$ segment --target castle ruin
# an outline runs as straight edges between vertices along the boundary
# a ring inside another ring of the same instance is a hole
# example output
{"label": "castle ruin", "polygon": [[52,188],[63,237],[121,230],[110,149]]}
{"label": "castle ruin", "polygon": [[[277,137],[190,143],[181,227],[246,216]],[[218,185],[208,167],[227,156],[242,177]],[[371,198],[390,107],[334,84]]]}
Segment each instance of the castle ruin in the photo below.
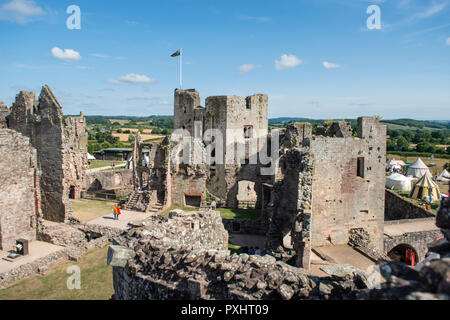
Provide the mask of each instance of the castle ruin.
{"label": "castle ruin", "polygon": [[[357,131],[354,135],[351,125],[343,121],[335,122],[329,126],[319,127],[314,135],[310,123],[292,123],[285,129],[268,132],[268,96],[260,94],[247,97],[227,96],[210,97],[206,99],[206,107],[200,107],[200,96],[196,90],[183,90],[175,89],[174,133],[161,143],[144,144],[139,136],[136,140],[134,158],[135,185],[140,187],[129,199],[130,208],[146,199],[145,211],[156,204],[161,207],[180,206],[206,207],[208,197],[229,208],[235,208],[252,203],[261,211],[261,218],[267,226],[267,247],[274,248],[281,246],[295,250],[296,254],[295,265],[309,269],[311,247],[347,244],[352,230],[363,229],[369,234],[372,248],[383,251],[384,197],[384,169],[386,153],[386,127],[372,117],[359,117]],[[143,147],[151,149],[148,156],[142,154]],[[272,157],[270,162],[264,161],[273,154],[280,157]]]}
{"label": "castle ruin", "polygon": [[48,86],[44,86],[37,101],[34,93],[22,91],[17,96],[11,108],[3,108],[2,118],[4,123],[0,129],[0,147],[3,152],[0,161],[1,192],[0,237],[0,250],[9,250],[18,238],[30,240],[36,239],[37,226],[39,219],[57,222],[69,222],[73,219],[71,205],[69,199],[76,199],[80,197],[81,190],[85,187],[85,171],[87,167],[87,136],[85,120],[82,114],[78,117],[63,117],[62,107]]}

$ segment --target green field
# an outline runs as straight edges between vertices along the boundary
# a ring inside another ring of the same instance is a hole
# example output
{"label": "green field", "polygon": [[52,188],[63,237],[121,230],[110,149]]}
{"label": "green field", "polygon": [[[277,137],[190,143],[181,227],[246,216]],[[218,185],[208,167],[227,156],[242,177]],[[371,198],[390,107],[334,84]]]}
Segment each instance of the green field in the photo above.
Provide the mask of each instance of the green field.
{"label": "green field", "polygon": [[[107,251],[108,246],[100,249],[95,249],[85,254],[80,262],[66,262],[58,265],[52,268],[52,273],[46,276],[36,275],[21,281],[14,285],[6,289],[0,290],[0,300],[106,300],[110,299],[114,292],[112,280],[112,268],[106,265]],[[72,274],[67,273],[68,267],[77,265],[81,271],[81,290],[69,290],[67,287],[67,280]]]}
{"label": "green field", "polygon": [[[111,166],[112,161],[96,160],[89,160],[90,164],[89,169],[94,169],[98,168]],[[126,163],[126,161],[116,161],[116,166],[122,164]]]}

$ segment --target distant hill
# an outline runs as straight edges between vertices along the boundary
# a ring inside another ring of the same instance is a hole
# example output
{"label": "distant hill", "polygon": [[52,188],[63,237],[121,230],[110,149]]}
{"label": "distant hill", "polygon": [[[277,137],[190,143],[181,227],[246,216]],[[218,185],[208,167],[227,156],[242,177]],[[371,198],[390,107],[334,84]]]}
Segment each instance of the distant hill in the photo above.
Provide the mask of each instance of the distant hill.
{"label": "distant hill", "polygon": [[[416,130],[420,129],[431,130],[437,130],[450,129],[450,120],[432,120],[428,121],[409,119],[398,119],[396,120],[382,120],[381,122],[388,125],[389,129],[406,130]],[[139,122],[143,122],[158,119],[173,119],[173,116],[167,115],[151,115],[146,117],[138,116],[126,116],[122,115],[116,116],[101,116],[94,115],[90,116],[85,116],[89,124],[105,124],[110,123],[109,119],[127,120]],[[312,119],[301,117],[279,117],[277,118],[269,118],[269,125],[295,122],[310,122],[317,125],[321,124],[330,119]],[[344,120],[352,123],[352,125],[356,125],[356,119],[332,119],[335,120]]]}
{"label": "distant hill", "polygon": [[306,121],[310,121],[313,119],[303,118],[296,118],[284,117],[280,117],[278,118],[273,118],[269,119],[269,123],[275,123],[292,122],[299,122]]}
{"label": "distant hill", "polygon": [[[450,129],[450,121],[445,122],[443,121],[425,121],[409,119],[400,119],[396,120],[382,120],[382,122],[387,124],[405,127],[405,129]],[[402,129],[400,128],[395,128],[398,129]]]}
{"label": "distant hill", "polygon": [[[383,120],[380,122],[387,124],[390,129],[404,129],[408,130],[427,129],[433,130],[446,129],[450,129],[450,120],[426,121],[410,119],[400,119],[396,120]],[[279,123],[300,122],[305,121],[310,122],[314,124],[322,124],[325,120],[303,118],[287,117],[281,117],[277,118],[268,119],[270,124]],[[356,124],[356,119],[332,119],[335,120],[344,120],[350,122],[354,125]]]}

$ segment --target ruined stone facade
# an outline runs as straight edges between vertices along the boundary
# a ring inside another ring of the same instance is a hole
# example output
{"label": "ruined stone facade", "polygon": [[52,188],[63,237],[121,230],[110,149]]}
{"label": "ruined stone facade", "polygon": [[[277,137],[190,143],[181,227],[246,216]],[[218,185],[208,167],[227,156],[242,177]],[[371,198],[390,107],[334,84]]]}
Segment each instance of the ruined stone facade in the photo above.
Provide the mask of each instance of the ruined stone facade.
{"label": "ruined stone facade", "polygon": [[[200,207],[205,204],[206,196],[229,208],[252,205],[261,210],[262,225],[267,225],[267,246],[274,249],[280,246],[296,250],[296,265],[309,268],[310,251],[313,246],[347,244],[351,230],[361,228],[367,231],[370,236],[372,248],[383,251],[384,200],[384,169],[386,150],[386,127],[372,117],[359,117],[356,135],[348,122],[339,121],[318,128],[315,136],[310,123],[292,123],[285,129],[268,132],[268,96],[259,94],[247,97],[225,96],[208,97],[204,108],[200,106],[200,96],[196,90],[177,90],[175,94],[174,133],[159,145],[152,145],[148,163],[142,166],[142,158],[136,158],[138,183],[151,189],[157,189],[165,207],[172,205]],[[274,157],[269,163],[262,161],[273,153],[280,155],[279,164]],[[137,141],[138,156],[145,145],[141,141]],[[279,150],[273,145],[273,139],[279,139]],[[265,170],[278,166],[278,170]],[[219,137],[223,142],[222,146],[218,144]]]}
{"label": "ruined stone facade", "polygon": [[31,146],[28,138],[17,132],[7,129],[0,129],[0,151],[2,155],[0,161],[0,250],[11,250],[16,244],[16,240],[21,239],[33,240],[36,239],[37,221],[40,211],[40,198],[39,175],[37,161],[36,150]]}
{"label": "ruined stone facade", "polygon": [[316,136],[312,134],[312,125],[305,123],[290,124],[280,135],[280,146],[281,152],[280,165],[275,178],[276,182],[273,188],[272,199],[269,205],[271,223],[268,238],[268,246],[275,247],[282,245],[293,248],[297,252],[296,265],[309,268],[310,247],[344,244],[348,243],[351,230],[361,228],[367,231],[370,236],[372,248],[383,251],[384,201],[384,169],[386,149],[386,127],[373,118],[364,117],[358,119],[358,134],[354,137],[350,126],[344,122],[335,122],[329,127],[318,127]]}
{"label": "ruined stone facade", "polygon": [[28,137],[32,146],[36,149],[38,166],[40,173],[40,183],[42,202],[42,211],[45,219],[58,222],[68,221],[73,216],[69,198],[78,199],[85,184],[85,171],[87,167],[87,136],[85,120],[82,114],[78,117],[69,117],[63,119],[62,107],[48,86],[44,86],[37,102],[33,93],[23,91],[18,94],[8,117],[8,127]]}

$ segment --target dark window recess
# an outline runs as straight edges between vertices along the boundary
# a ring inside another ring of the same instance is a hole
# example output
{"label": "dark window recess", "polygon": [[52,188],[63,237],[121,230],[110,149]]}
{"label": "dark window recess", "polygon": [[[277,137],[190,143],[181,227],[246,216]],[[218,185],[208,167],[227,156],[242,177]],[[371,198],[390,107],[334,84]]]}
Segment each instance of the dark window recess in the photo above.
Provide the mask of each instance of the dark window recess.
{"label": "dark window recess", "polygon": [[244,126],[244,138],[247,139],[253,138],[253,126]]}
{"label": "dark window recess", "polygon": [[186,206],[199,207],[201,206],[201,197],[199,196],[191,196],[185,195],[185,200]]}
{"label": "dark window recess", "polygon": [[358,157],[357,162],[357,176],[363,178],[365,177],[365,161],[364,157]]}
{"label": "dark window recess", "polygon": [[240,223],[235,221],[233,221],[232,226],[233,233],[234,232],[240,232]]}
{"label": "dark window recess", "polygon": [[249,98],[247,98],[246,101],[246,107],[247,109],[251,109],[251,103]]}

